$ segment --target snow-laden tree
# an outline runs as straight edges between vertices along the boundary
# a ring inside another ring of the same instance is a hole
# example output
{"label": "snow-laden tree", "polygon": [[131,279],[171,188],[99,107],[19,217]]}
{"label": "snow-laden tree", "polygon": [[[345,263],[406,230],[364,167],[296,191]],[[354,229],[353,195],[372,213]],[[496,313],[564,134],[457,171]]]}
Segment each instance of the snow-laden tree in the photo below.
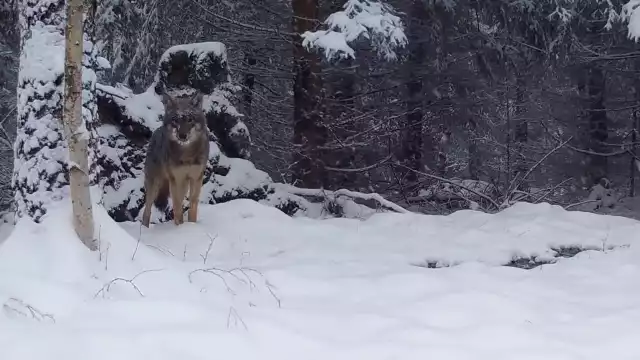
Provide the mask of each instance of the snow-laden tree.
{"label": "snow-laden tree", "polygon": [[105,81],[113,81],[122,83],[136,91],[142,91],[146,85],[147,79],[153,77],[156,71],[157,59],[161,52],[163,39],[161,28],[161,11],[169,6],[165,0],[152,0],[143,2],[132,0],[106,0],[97,2],[96,15],[96,24],[97,46],[101,55],[112,61],[109,69],[102,73]]}
{"label": "snow-laden tree", "polygon": [[302,35],[303,39],[303,46],[312,49],[316,48],[322,50],[327,60],[336,57],[355,57],[355,51],[351,44],[364,39],[368,40],[380,56],[388,60],[395,60],[397,56],[397,50],[405,46],[407,42],[402,21],[391,6],[381,1],[369,0],[346,0],[342,10],[330,14],[324,22],[326,30],[305,31]]}
{"label": "snow-laden tree", "polygon": [[[64,134],[62,119],[65,48],[65,0],[20,0],[19,5],[19,19],[21,34],[21,43],[17,108],[18,115],[16,140],[14,146],[15,161],[12,181],[15,194],[16,214],[18,218],[28,216],[39,222],[47,212],[48,204],[68,197],[69,193],[68,150]],[[95,87],[95,50],[88,36],[84,34],[83,75],[83,123],[90,133],[95,112],[95,100],[92,94]]]}
{"label": "snow-laden tree", "polygon": [[[349,96],[338,95],[337,98],[327,93],[324,83],[328,80],[323,78],[323,68],[330,67],[330,63],[337,59],[353,59],[358,41],[367,42],[384,60],[393,60],[397,58],[397,50],[405,46],[407,41],[404,31],[404,25],[391,6],[381,1],[363,0],[329,1],[323,4],[316,0],[292,0],[294,40],[293,45],[293,71],[294,75],[293,96],[293,138],[292,181],[299,186],[307,187],[330,188],[343,185],[341,181],[333,181],[335,177],[329,173],[329,168],[350,168],[355,157],[355,148],[349,150],[343,141],[350,137],[344,127],[335,126],[331,120],[334,115],[328,107],[327,97],[332,97],[345,105],[350,101]],[[339,11],[331,12],[324,22],[325,29],[318,30],[317,26],[323,7],[338,5]],[[343,94],[352,93],[355,86],[355,81],[345,81]],[[329,145],[333,139],[339,145]]]}

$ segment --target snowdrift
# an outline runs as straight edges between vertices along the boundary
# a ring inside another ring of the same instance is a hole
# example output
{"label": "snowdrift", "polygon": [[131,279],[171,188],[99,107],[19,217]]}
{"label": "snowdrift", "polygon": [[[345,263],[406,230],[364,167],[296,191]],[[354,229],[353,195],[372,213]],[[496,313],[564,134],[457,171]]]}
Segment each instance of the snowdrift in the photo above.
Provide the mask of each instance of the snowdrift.
{"label": "snowdrift", "polygon": [[[249,200],[234,200],[217,206],[201,205],[199,223],[180,226],[160,224],[147,229],[136,223],[115,224],[100,205],[94,208],[101,244],[99,252],[89,252],[73,234],[67,202],[56,204],[40,225],[23,218],[0,247],[0,347],[3,360],[86,359],[253,359],[423,359],[427,356],[443,360],[481,359],[640,359],[637,325],[640,321],[640,252],[637,244],[640,222],[624,218],[566,211],[546,204],[518,204],[494,216],[466,210],[447,216],[387,213],[375,214],[366,220],[290,218],[277,209]],[[552,262],[529,271],[508,266],[516,257]],[[570,258],[563,249],[585,250]]]}

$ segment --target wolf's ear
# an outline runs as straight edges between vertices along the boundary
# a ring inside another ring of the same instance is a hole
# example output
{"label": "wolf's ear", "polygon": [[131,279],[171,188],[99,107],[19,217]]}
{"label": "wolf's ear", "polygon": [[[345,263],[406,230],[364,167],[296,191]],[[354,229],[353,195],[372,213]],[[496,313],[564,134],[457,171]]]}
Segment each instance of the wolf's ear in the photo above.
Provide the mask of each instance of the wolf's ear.
{"label": "wolf's ear", "polygon": [[202,106],[203,99],[204,95],[202,92],[198,91],[196,91],[196,92],[191,98],[191,103],[194,107],[201,108]]}
{"label": "wolf's ear", "polygon": [[163,103],[164,103],[166,108],[175,108],[176,106],[176,102],[174,98],[170,95],[165,92],[162,95]]}

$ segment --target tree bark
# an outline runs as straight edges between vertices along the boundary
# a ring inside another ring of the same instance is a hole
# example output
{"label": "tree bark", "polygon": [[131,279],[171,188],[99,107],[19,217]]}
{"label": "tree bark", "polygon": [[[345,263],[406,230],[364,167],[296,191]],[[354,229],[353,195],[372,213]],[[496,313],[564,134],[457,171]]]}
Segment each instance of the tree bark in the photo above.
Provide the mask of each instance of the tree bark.
{"label": "tree bark", "polygon": [[81,241],[91,250],[96,250],[97,246],[94,234],[94,225],[90,192],[90,186],[88,156],[88,147],[89,133],[82,117],[82,69],[83,47],[83,0],[68,0],[66,11],[67,19],[65,35],[65,55],[63,120],[65,135],[68,143],[69,153],[69,171],[70,189],[73,211],[73,220],[74,228]]}
{"label": "tree bark", "polygon": [[[631,139],[632,145],[630,161],[630,171],[629,175],[630,179],[629,188],[629,196],[634,198],[635,194],[635,185],[636,169],[637,159],[636,161],[637,153],[637,148],[636,141],[637,143],[638,121],[639,119],[638,114],[638,110],[637,108],[633,110],[632,121],[632,128]],[[639,89],[636,84],[636,97],[640,89]]]}
{"label": "tree bark", "polygon": [[244,77],[243,84],[243,89],[242,91],[243,95],[244,115],[251,119],[252,114],[252,110],[253,94],[255,82],[255,76],[253,66],[254,68],[257,62],[255,55],[250,50],[245,53],[245,60],[247,68],[247,71]]}
{"label": "tree bark", "polygon": [[474,119],[471,114],[468,114],[467,126],[468,142],[468,151],[469,155],[468,164],[468,171],[470,179],[479,180],[480,158],[480,154],[478,150],[477,137],[477,125]]}
{"label": "tree bark", "polygon": [[523,155],[526,151],[525,147],[526,147],[528,140],[528,125],[525,94],[527,83],[526,85],[525,74],[521,71],[517,71],[516,78],[515,110],[514,113],[516,118],[513,137],[516,155],[514,163],[514,172],[513,177],[518,183],[517,189],[523,191],[527,192],[529,189],[528,181],[522,177],[528,172],[526,160]]}
{"label": "tree bark", "polygon": [[588,111],[588,122],[589,126],[588,149],[594,153],[589,156],[589,161],[587,169],[587,176],[590,181],[590,185],[595,185],[608,177],[608,161],[607,156],[600,155],[607,152],[607,148],[604,144],[608,137],[608,121],[604,103],[606,79],[603,71],[598,65],[592,65],[588,70],[588,103],[587,107]]}
{"label": "tree bark", "polygon": [[424,3],[419,0],[413,0],[411,6],[411,15],[408,28],[409,36],[409,52],[407,64],[407,99],[406,103],[407,109],[406,122],[403,130],[401,155],[404,165],[413,170],[407,174],[407,180],[412,183],[418,179],[417,173],[422,171],[423,159],[423,147],[424,143],[423,130],[424,83],[420,71],[423,66],[426,59],[426,49],[425,39],[420,34],[424,29],[427,16],[427,10]]}
{"label": "tree bark", "polygon": [[[631,141],[632,145],[630,161],[630,171],[629,175],[630,179],[629,190],[629,196],[633,198],[636,194],[635,187],[635,181],[638,161],[637,158],[638,155],[637,150],[637,144],[636,144],[638,136],[640,116],[640,109],[634,107],[631,120],[632,124]],[[634,70],[636,71],[636,75],[634,78],[634,93],[637,107],[640,102],[640,80],[637,75],[640,70],[640,61],[636,60],[634,63]]]}
{"label": "tree bark", "polygon": [[319,69],[319,56],[302,47],[302,38],[297,34],[302,34],[306,31],[315,29],[315,21],[318,17],[318,0],[292,0],[294,36],[293,42],[294,70],[294,127],[293,142],[296,147],[294,151],[292,171],[293,175],[293,182],[302,187],[314,188],[325,187],[326,183],[326,169],[321,160],[322,156],[322,146],[326,144],[327,134],[326,128],[322,122],[322,113],[320,97],[322,87]]}

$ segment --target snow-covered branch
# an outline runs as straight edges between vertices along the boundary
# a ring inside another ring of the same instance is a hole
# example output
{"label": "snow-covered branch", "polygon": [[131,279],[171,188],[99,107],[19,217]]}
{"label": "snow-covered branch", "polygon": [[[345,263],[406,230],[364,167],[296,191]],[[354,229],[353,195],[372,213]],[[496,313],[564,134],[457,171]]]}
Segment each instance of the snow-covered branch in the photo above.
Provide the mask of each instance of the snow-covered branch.
{"label": "snow-covered branch", "polygon": [[368,0],[348,0],[344,6],[344,10],[333,13],[324,22],[328,30],[308,31],[303,34],[303,45],[308,49],[318,48],[323,51],[326,58],[330,59],[337,57],[355,58],[355,50],[349,45],[361,38],[369,39],[379,55],[388,60],[393,60],[397,58],[396,50],[403,47],[408,43],[404,31],[404,26],[400,18],[395,15],[392,7],[381,2]]}
{"label": "snow-covered branch", "polygon": [[408,213],[409,211],[390,201],[385,199],[380,195],[376,193],[371,193],[367,194],[359,192],[342,189],[332,191],[321,189],[308,189],[295,187],[291,185],[277,183],[272,185],[277,189],[293,195],[324,198],[333,198],[344,197],[365,202],[374,202],[373,208],[377,207],[399,213]]}

